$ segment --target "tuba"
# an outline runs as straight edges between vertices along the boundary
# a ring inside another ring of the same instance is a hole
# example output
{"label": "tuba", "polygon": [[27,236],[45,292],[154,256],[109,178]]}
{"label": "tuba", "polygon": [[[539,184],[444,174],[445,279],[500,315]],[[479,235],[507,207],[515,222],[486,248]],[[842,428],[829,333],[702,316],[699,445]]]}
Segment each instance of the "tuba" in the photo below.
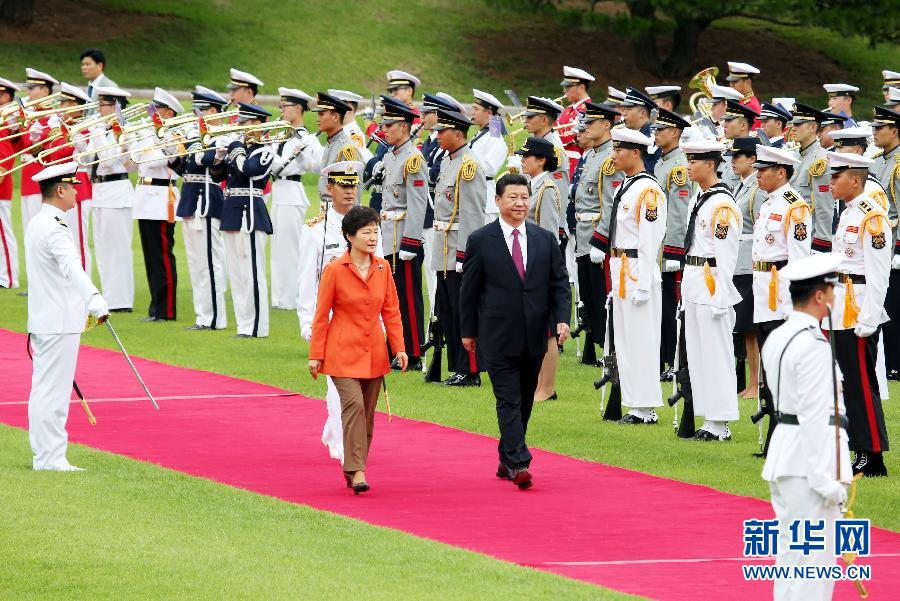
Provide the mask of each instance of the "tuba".
{"label": "tuba", "polygon": [[710,118],[710,108],[708,100],[712,97],[711,85],[718,85],[715,78],[719,71],[718,67],[709,67],[697,73],[690,81],[687,87],[700,90],[689,97],[689,105],[694,114],[695,118],[701,117]]}

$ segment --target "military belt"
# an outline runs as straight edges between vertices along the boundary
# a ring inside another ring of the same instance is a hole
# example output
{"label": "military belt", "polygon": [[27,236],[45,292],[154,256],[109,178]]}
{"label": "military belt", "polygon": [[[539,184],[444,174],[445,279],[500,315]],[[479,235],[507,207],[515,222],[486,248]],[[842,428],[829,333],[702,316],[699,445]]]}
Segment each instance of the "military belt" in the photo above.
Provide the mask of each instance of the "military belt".
{"label": "military belt", "polygon": [[139,177],[136,182],[138,185],[153,186],[163,186],[168,187],[170,184],[170,180],[166,179],[156,178],[141,178]]}
{"label": "military belt", "polygon": [[[775,416],[776,422],[780,424],[791,425],[799,425],[799,421],[797,415],[778,412]],[[840,425],[844,430],[848,429],[848,420],[846,416],[842,415],[840,417]],[[835,416],[831,415],[829,418],[829,426],[835,426]]]}
{"label": "military belt", "polygon": [[302,180],[302,175],[298,174],[296,175],[291,175],[281,176],[277,178],[277,180],[282,181],[282,180],[286,181],[301,182]]}
{"label": "military belt", "polygon": [[205,183],[214,184],[211,178],[205,175],[193,174],[185,174],[183,177],[183,181],[186,183],[203,184]]}
{"label": "military belt", "polygon": [[753,270],[759,272],[769,272],[774,267],[779,270],[786,266],[788,262],[786,260],[782,261],[776,261],[772,262],[764,261],[753,261]]}
{"label": "military belt", "polygon": [[601,213],[597,212],[576,212],[575,216],[576,222],[593,222],[600,218]]}
{"label": "military belt", "polygon": [[404,220],[406,216],[406,211],[382,211],[380,215],[383,221],[397,221]]}
{"label": "military belt", "polygon": [[226,188],[224,192],[224,196],[229,197],[247,197],[251,196],[251,194],[255,197],[261,197],[263,194],[263,189],[249,188]]}
{"label": "military belt", "polygon": [[843,273],[839,272],[837,275],[840,283],[845,283],[848,278],[855,284],[866,284],[866,276],[859,274],[855,274]]}
{"label": "military belt", "polygon": [[716,257],[703,257],[699,256],[687,255],[685,261],[685,265],[703,267],[707,262],[711,268],[716,266]]}
{"label": "military belt", "polygon": [[104,175],[97,175],[91,178],[92,183],[106,183],[116,181],[124,180],[128,179],[128,173],[114,173],[116,174]]}
{"label": "military belt", "polygon": [[433,226],[436,231],[457,231],[459,228],[459,223],[455,222],[451,224],[449,222],[445,222],[434,220]]}
{"label": "military belt", "polygon": [[625,256],[629,258],[638,258],[638,250],[634,249],[612,248],[609,255],[611,258]]}

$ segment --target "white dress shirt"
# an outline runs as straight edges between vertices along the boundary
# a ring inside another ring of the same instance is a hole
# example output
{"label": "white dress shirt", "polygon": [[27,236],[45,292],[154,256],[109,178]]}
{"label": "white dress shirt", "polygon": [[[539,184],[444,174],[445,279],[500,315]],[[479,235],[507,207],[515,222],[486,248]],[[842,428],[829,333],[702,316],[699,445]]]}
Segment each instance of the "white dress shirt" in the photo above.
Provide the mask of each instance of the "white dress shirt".
{"label": "white dress shirt", "polygon": [[509,224],[501,217],[499,219],[499,223],[508,249],[512,258],[513,232],[515,230],[519,232],[519,244],[521,249],[523,262],[523,269],[527,264],[527,240],[526,227],[524,222],[515,228]]}

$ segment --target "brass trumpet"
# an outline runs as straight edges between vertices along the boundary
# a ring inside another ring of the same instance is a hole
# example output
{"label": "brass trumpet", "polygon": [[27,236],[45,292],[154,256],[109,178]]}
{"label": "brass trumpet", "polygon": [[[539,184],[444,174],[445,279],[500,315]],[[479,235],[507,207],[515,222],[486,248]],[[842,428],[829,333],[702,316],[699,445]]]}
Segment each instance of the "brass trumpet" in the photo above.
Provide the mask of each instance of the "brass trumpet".
{"label": "brass trumpet", "polygon": [[[520,112],[511,115],[507,112],[505,116],[509,126],[513,126],[513,121],[521,119],[525,112],[527,112],[527,108],[523,108]],[[558,104],[565,100],[565,95],[553,99],[553,102]]]}

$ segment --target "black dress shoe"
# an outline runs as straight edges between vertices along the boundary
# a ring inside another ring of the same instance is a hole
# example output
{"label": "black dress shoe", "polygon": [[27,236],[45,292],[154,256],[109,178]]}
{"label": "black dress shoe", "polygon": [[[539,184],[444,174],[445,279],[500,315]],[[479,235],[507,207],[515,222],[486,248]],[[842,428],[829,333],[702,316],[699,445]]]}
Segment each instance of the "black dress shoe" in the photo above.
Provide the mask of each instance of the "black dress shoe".
{"label": "black dress shoe", "polygon": [[247,334],[239,334],[241,333],[234,335],[233,338],[240,339],[252,338],[252,336]]}
{"label": "black dress shoe", "polygon": [[660,375],[660,382],[667,382],[671,381],[674,376],[675,372],[674,373],[674,368],[670,367],[670,368],[664,371]]}
{"label": "black dress shoe", "polygon": [[421,358],[414,358],[409,360],[407,368],[407,372],[422,372],[422,362]]}
{"label": "black dress shoe", "polygon": [[521,490],[529,489],[533,484],[532,476],[527,467],[523,466],[521,467],[513,468],[512,473],[512,482]]}
{"label": "black dress shoe", "polygon": [[695,432],[693,439],[696,440],[706,442],[721,441],[725,441],[732,440],[729,431],[724,435],[717,435],[707,430],[701,428]]}
{"label": "black dress shoe", "polygon": [[462,387],[477,387],[481,386],[481,381],[479,373],[468,373],[458,372],[449,378],[443,384],[447,386]]}
{"label": "black dress shoe", "polygon": [[351,485],[355,495],[359,495],[360,493],[367,492],[370,488],[367,482],[363,481]]}
{"label": "black dress shoe", "polygon": [[496,473],[496,477],[500,479],[507,480],[513,480],[513,476],[511,472],[511,468],[501,461],[498,466]]}
{"label": "black dress shoe", "polygon": [[110,309],[110,312],[121,313],[129,313],[133,312],[133,308],[113,308],[115,309]]}
{"label": "black dress shoe", "polygon": [[146,323],[159,321],[158,317],[152,316],[148,316],[143,318],[142,317],[141,321]]}
{"label": "black dress shoe", "polygon": [[654,411],[650,418],[642,418],[636,415],[629,413],[623,416],[617,423],[625,425],[649,425],[658,423],[658,419]]}
{"label": "black dress shoe", "polygon": [[185,330],[194,331],[207,330],[212,329],[208,326],[207,326],[199,324],[193,324],[195,325],[185,326],[184,328]]}
{"label": "black dress shoe", "polygon": [[900,370],[892,369],[887,374],[887,379],[893,381],[900,381]]}
{"label": "black dress shoe", "polygon": [[884,465],[882,453],[859,451],[852,466],[853,474],[861,473],[866,477],[888,477],[886,466]]}

